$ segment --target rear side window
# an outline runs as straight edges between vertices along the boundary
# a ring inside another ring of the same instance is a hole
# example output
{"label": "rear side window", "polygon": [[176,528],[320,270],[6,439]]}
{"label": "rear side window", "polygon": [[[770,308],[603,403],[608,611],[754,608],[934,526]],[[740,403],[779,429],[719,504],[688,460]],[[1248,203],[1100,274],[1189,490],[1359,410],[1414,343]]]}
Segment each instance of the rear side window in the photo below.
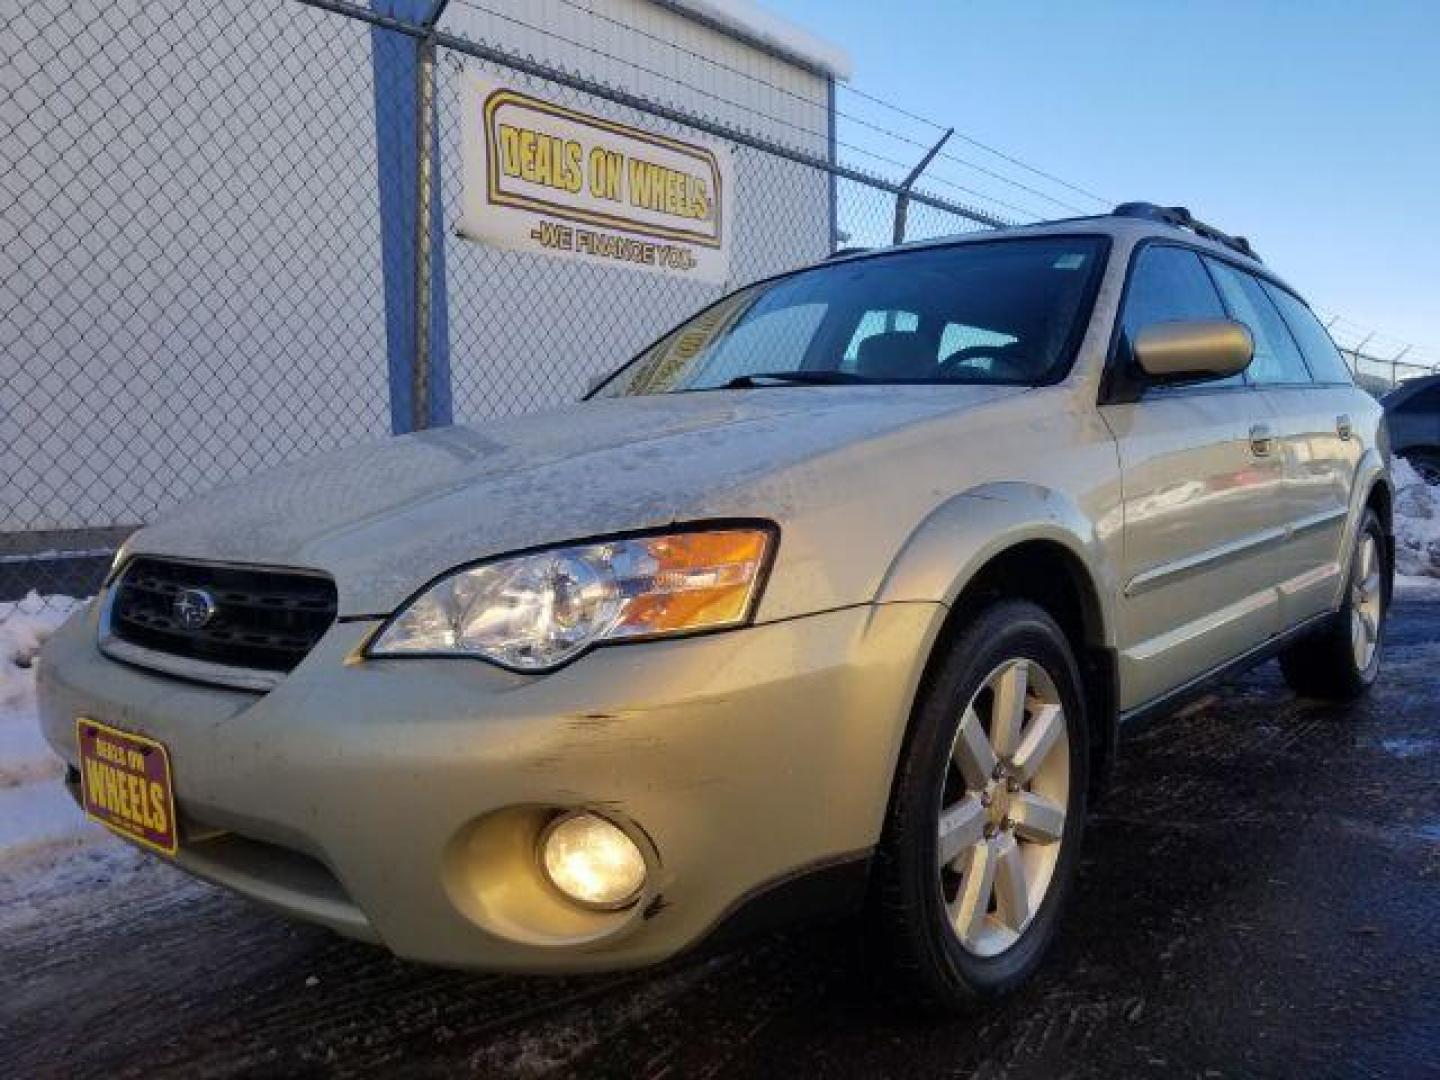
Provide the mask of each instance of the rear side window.
{"label": "rear side window", "polygon": [[[1219,295],[1199,256],[1188,249],[1156,245],[1144,248],[1136,259],[1131,275],[1121,322],[1120,358],[1128,365],[1133,363],[1132,345],[1136,335],[1146,327],[1159,323],[1182,321],[1223,319],[1227,317]],[[1206,381],[1206,386],[1243,385],[1243,377],[1238,375],[1227,379]]]}
{"label": "rear side window", "polygon": [[1263,286],[1280,311],[1301,349],[1315,380],[1321,383],[1352,383],[1352,378],[1347,365],[1325,329],[1306,305],[1287,291],[1266,282]]}
{"label": "rear side window", "polygon": [[1251,332],[1255,346],[1254,358],[1246,373],[1248,380],[1256,385],[1310,383],[1310,374],[1300,351],[1279,312],[1267,296],[1261,282],[1252,275],[1220,261],[1206,259],[1232,318],[1245,324]]}

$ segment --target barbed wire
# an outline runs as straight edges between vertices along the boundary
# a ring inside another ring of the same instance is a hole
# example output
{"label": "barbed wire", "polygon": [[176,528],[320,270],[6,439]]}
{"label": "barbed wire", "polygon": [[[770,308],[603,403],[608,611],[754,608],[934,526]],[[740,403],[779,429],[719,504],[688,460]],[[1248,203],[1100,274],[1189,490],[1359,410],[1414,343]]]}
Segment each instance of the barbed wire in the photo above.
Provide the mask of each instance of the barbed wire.
{"label": "barbed wire", "polygon": [[[456,0],[456,6],[501,20],[536,33],[542,33],[603,58],[670,81],[760,119],[782,125],[817,139],[832,137],[829,129],[812,128],[719,95],[679,78],[614,55],[591,43],[577,41],[472,0]],[[578,0],[558,0],[562,4],[597,21],[636,36],[798,102],[809,108],[830,110],[831,105],[744,70],[586,6]],[[954,163],[1079,215],[1088,212],[1070,202],[949,151],[942,151],[936,159]],[[1047,216],[932,171],[926,173],[926,183],[937,183],[1040,221]],[[835,119],[922,151],[929,151],[931,144],[903,134],[834,106]],[[908,172],[913,164],[836,137],[836,146]],[[958,132],[955,137],[1019,163],[1014,159]],[[1029,171],[1048,178],[1043,171],[1026,166]],[[1084,192],[1061,180],[1062,186]],[[879,101],[870,95],[859,95],[869,100]],[[898,112],[906,113],[897,106],[889,106]]]}
{"label": "barbed wire", "polygon": [[1334,312],[1320,310],[1319,314],[1334,338],[1344,336],[1349,343],[1346,347],[1373,346],[1392,354],[1381,359],[1410,360],[1418,364],[1431,364],[1440,363],[1440,350],[1430,346],[1420,345],[1394,335],[1383,332]]}
{"label": "barbed wire", "polygon": [[[998,157],[1026,171],[1045,179],[1077,194],[1107,206],[1114,206],[1116,201],[1098,195],[1091,191],[1065,180],[964,133],[957,131],[955,136],[968,144]],[[848,84],[837,84],[839,88],[855,96],[876,104],[915,121],[926,124],[939,131],[945,130],[947,126],[931,118],[925,117]]]}

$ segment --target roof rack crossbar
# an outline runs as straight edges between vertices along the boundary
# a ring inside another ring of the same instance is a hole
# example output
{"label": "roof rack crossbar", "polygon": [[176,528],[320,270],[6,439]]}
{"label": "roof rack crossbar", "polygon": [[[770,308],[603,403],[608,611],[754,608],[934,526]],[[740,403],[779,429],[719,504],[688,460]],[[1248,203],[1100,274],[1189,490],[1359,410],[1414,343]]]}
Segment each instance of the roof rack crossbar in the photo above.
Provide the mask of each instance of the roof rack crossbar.
{"label": "roof rack crossbar", "polygon": [[1194,217],[1187,208],[1178,206],[1164,207],[1148,202],[1129,202],[1118,205],[1112,212],[1114,216],[1137,218],[1157,221],[1190,231],[1199,236],[1212,241],[1257,261],[1261,261],[1259,256],[1245,237],[1231,235]]}

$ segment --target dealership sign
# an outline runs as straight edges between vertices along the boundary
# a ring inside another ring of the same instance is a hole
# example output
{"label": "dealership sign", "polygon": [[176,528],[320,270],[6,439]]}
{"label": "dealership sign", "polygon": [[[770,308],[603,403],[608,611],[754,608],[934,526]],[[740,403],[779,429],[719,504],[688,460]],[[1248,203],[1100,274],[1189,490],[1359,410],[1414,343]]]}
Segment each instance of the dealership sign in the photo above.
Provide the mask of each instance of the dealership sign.
{"label": "dealership sign", "polygon": [[721,285],[729,278],[733,162],[727,148],[683,141],[568,108],[499,85],[473,69],[461,72],[462,139],[464,182],[461,235],[504,248],[632,267]]}

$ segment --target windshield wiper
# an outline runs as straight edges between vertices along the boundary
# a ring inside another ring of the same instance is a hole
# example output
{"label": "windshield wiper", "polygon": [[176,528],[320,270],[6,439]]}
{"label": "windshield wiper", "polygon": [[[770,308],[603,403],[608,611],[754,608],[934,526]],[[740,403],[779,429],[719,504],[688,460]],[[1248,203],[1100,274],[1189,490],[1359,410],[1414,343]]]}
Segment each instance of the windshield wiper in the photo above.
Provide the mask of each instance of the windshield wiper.
{"label": "windshield wiper", "polygon": [[715,389],[753,388],[778,385],[836,385],[869,383],[873,381],[863,376],[836,370],[797,370],[796,371],[764,372],[738,376]]}

